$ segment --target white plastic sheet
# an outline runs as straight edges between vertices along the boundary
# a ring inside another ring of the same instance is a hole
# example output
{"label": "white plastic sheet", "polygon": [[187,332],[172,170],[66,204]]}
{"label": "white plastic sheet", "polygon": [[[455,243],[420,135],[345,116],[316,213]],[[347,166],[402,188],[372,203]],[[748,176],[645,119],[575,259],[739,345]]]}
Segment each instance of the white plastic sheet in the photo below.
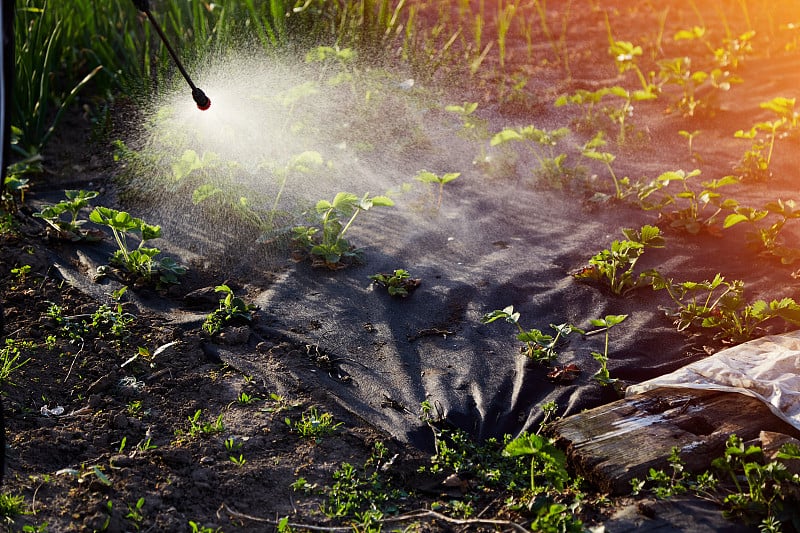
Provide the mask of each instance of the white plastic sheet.
{"label": "white plastic sheet", "polygon": [[736,392],[753,396],[766,404],[774,414],[800,430],[800,330],[784,334],[763,337],[723,350],[709,357],[688,365],[671,373],[626,388],[626,397],[658,388],[684,388]]}

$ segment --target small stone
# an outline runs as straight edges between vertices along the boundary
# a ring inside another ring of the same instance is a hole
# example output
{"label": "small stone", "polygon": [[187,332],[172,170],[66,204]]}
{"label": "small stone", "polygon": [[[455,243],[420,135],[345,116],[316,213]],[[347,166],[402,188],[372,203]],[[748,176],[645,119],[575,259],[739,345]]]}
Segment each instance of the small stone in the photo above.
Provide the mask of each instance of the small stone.
{"label": "small stone", "polygon": [[132,458],[127,455],[123,454],[115,454],[110,459],[110,463],[115,467],[129,467],[133,466],[134,462]]}

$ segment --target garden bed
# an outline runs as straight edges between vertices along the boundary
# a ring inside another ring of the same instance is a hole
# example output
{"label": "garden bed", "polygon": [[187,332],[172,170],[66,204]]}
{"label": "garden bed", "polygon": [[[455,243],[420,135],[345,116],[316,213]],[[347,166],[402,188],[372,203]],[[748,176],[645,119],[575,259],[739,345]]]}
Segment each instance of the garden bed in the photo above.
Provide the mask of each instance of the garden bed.
{"label": "garden bed", "polygon": [[[677,1],[659,9],[585,2],[549,14],[552,28],[567,20],[563,37],[509,40],[502,56],[489,55],[480,72],[494,71],[442,90],[443,81],[354,66],[333,47],[305,66],[238,58],[210,59],[197,75],[213,106],[201,114],[182,89],[166,90],[132,122],[120,111],[111,137],[93,145],[81,142],[91,125],[76,112],[45,151],[46,174],[30,188],[16,218],[20,231],[2,237],[5,335],[19,347],[20,364],[4,387],[8,446],[5,493],[23,495],[27,512],[7,527],[53,530],[263,531],[284,521],[333,528],[384,521],[385,530],[414,523],[419,530],[552,528],[540,507],[507,503],[522,496],[502,474],[531,462],[501,463],[504,438],[539,433],[554,416],[566,418],[619,399],[624,386],[663,375],[749,338],[796,329],[798,231],[793,203],[797,182],[797,54],[792,14],[755,2],[693,10]],[[108,205],[160,226],[159,251],[188,269],[176,282],[154,287],[106,266],[116,247],[99,214],[90,220],[110,238],[77,244],[61,239],[36,212],[63,199],[63,189],[100,191],[80,217]],[[607,501],[595,486],[581,496],[565,486],[547,507],[555,516],[581,518],[585,527],[612,523],[637,503],[626,497]],[[350,247],[321,249],[329,216],[338,200],[351,203],[340,214]],[[299,98],[283,116],[281,108],[256,88]],[[632,249],[625,264],[602,253],[622,244]],[[662,82],[657,96],[642,85],[651,73]],[[305,240],[280,232],[286,224],[305,228]],[[680,77],[671,68],[692,68],[708,76]],[[317,82],[326,94],[293,92]],[[245,84],[230,74],[238,68],[251,73]],[[402,270],[413,283],[388,284]],[[668,62],[692,56],[691,65]],[[387,291],[401,285],[409,294]]]}

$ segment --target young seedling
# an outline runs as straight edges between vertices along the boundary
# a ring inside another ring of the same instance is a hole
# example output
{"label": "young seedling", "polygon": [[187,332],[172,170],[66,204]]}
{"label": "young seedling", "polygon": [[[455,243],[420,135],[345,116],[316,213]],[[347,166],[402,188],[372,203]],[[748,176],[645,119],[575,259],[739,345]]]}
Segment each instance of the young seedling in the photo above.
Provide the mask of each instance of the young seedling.
{"label": "young seedling", "polygon": [[570,478],[566,468],[566,455],[555,446],[552,440],[538,435],[525,432],[507,444],[503,451],[503,455],[509,457],[530,456],[530,489],[533,494],[539,494],[545,487],[536,486],[536,474],[545,478],[548,486],[558,490],[563,490]]}
{"label": "young seedling", "polygon": [[432,184],[438,184],[438,192],[436,204],[436,210],[440,209],[443,195],[444,185],[454,180],[459,177],[462,173],[447,173],[441,176],[429,171],[425,170],[418,172],[414,179],[423,183]]}
{"label": "young seedling", "polygon": [[605,331],[604,350],[602,353],[598,352],[592,352],[593,358],[601,364],[600,370],[593,376],[595,380],[603,386],[618,384],[618,379],[611,378],[608,368],[608,357],[610,330],[615,326],[628,318],[628,314],[624,315],[608,315],[600,319],[593,319],[590,321],[591,325],[602,329],[596,331]]}
{"label": "young seedling", "polygon": [[[55,231],[58,238],[73,241],[94,241],[102,238],[102,233],[98,231],[86,230],[81,227],[87,222],[78,218],[81,210],[89,206],[89,200],[93,199],[100,194],[94,191],[78,190],[64,190],[66,198],[56,204],[44,207],[40,212],[33,213],[34,217],[41,218]],[[67,221],[61,217],[66,214],[70,216]]]}
{"label": "young seedling", "polygon": [[444,110],[458,115],[461,119],[462,125],[459,135],[465,139],[476,141],[484,141],[490,137],[488,129],[488,122],[485,118],[478,117],[475,113],[478,107],[478,103],[474,102],[470,103],[468,102],[461,105],[447,105]]}
{"label": "young seedling", "polygon": [[[618,200],[623,199],[625,195],[621,187],[620,181],[617,177],[611,164],[617,158],[611,153],[598,151],[598,148],[606,145],[603,131],[599,131],[594,137],[585,143],[581,151],[582,156],[589,159],[602,162],[606,167],[613,181],[615,191],[614,198]],[[624,182],[628,182],[627,177]]]}
{"label": "young seedling", "polygon": [[420,279],[411,278],[409,273],[405,270],[401,269],[395,269],[392,274],[381,273],[372,275],[370,277],[374,284],[386,288],[388,292],[391,296],[398,296],[404,298],[410,295],[421,283]]}
{"label": "young seedling", "polygon": [[310,438],[319,441],[322,437],[329,436],[343,426],[343,422],[335,422],[332,414],[328,413],[319,413],[316,407],[312,407],[307,412],[303,413],[299,421],[292,422],[290,418],[285,418],[285,422],[291,429],[295,431],[301,436],[305,438]]}
{"label": "young seedling", "polygon": [[188,432],[190,437],[196,437],[202,435],[207,436],[222,433],[225,429],[223,422],[223,414],[219,415],[214,422],[210,422],[201,420],[202,410],[198,409],[193,415],[188,417],[190,427]]}
{"label": "young seedling", "polygon": [[[146,241],[161,237],[161,227],[149,224],[138,218],[132,217],[129,213],[99,206],[92,211],[89,217],[92,222],[110,228],[119,248],[111,256],[110,263],[123,268],[131,275],[148,282],[155,281],[159,284],[164,283],[178,283],[178,277],[186,272],[186,268],[178,264],[172,259],[167,257],[160,259],[155,258],[161,251],[157,248],[144,247]],[[133,249],[128,243],[128,236],[136,233],[139,237],[139,245]]]}
{"label": "young seedling", "polygon": [[386,196],[369,197],[367,193],[361,198],[351,193],[339,192],[332,201],[321,200],[316,204],[315,212],[320,221],[321,229],[311,226],[299,226],[294,228],[294,238],[296,243],[302,250],[310,255],[314,266],[323,266],[333,270],[341,269],[347,266],[346,260],[356,261],[360,259],[361,251],[352,246],[344,237],[360,212],[367,211],[376,206],[393,206],[395,202]]}
{"label": "young seedling", "polygon": [[202,326],[203,331],[210,336],[215,335],[225,327],[229,325],[235,325],[241,323],[248,323],[252,321],[253,316],[256,306],[245,302],[242,298],[234,296],[233,290],[228,286],[224,284],[215,287],[215,292],[224,294],[224,298],[220,299],[218,308],[207,316]]}
{"label": "young seedling", "polygon": [[517,339],[525,343],[521,351],[525,356],[537,362],[547,364],[555,360],[558,356],[556,349],[560,341],[572,332],[583,332],[578,328],[566,323],[558,325],[551,324],[550,327],[556,331],[555,336],[545,334],[537,329],[525,330],[519,323],[520,313],[515,311],[512,305],[500,310],[496,310],[486,314],[481,319],[481,323],[488,324],[500,319],[515,325],[518,330]]}
{"label": "young seedling", "polygon": [[506,128],[495,134],[490,141],[491,146],[501,146],[511,142],[524,142],[539,164],[539,168],[533,172],[536,176],[554,186],[562,186],[568,177],[574,175],[574,169],[565,168],[567,153],[558,153],[556,148],[559,142],[570,133],[569,128],[564,127],[549,131],[531,125],[517,128]]}
{"label": "young seedling", "polygon": [[691,132],[685,130],[681,130],[677,133],[686,139],[687,139],[689,157],[693,160],[700,162],[702,161],[700,157],[694,150],[694,139],[702,132],[699,130],[695,130]]}
{"label": "young seedling", "polygon": [[638,287],[650,279],[651,272],[641,272],[638,277],[634,276],[634,270],[637,262],[647,248],[664,248],[664,240],[658,227],[646,225],[639,230],[624,229],[623,233],[628,239],[613,241],[610,249],[606,249],[598,253],[589,260],[589,265],[572,274],[574,278],[580,280],[587,280],[607,283],[612,293],[618,295],[624,294]]}
{"label": "young seedling", "polygon": [[[790,246],[786,239],[781,239],[781,233],[788,221],[800,218],[800,212],[794,200],[778,200],[765,204],[764,209],[755,209],[736,205],[734,212],[726,217],[723,227],[728,228],[742,222],[749,222],[757,228],[749,235],[750,244],[757,248],[761,248],[768,254],[778,257],[783,264],[791,264],[800,258],[800,247]],[[766,227],[759,227],[755,224],[769,216],[773,217],[778,219]]]}
{"label": "young seedling", "polygon": [[760,107],[774,112],[777,116],[776,120],[757,122],[748,131],[738,130],[733,134],[737,138],[752,140],[751,146],[744,154],[741,161],[735,170],[739,172],[742,178],[757,181],[764,181],[772,176],[771,164],[776,140],[792,132],[797,131],[799,113],[794,109],[796,100],[792,98],[778,97],[770,101],[761,103]]}

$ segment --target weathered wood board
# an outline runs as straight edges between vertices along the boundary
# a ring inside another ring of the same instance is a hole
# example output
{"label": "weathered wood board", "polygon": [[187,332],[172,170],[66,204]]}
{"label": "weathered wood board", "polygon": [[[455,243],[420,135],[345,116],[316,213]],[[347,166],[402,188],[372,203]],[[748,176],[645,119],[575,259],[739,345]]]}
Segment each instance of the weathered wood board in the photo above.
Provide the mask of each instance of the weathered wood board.
{"label": "weathered wood board", "polygon": [[667,468],[670,450],[677,445],[689,471],[698,471],[708,469],[712,460],[722,455],[726,441],[734,433],[746,441],[758,438],[762,430],[800,436],[800,432],[774,415],[761,401],[743,394],[689,389],[665,388],[650,391],[559,420],[551,428],[560,446],[564,449],[578,473],[602,490],[614,494],[630,493],[630,480],[634,478],[644,479],[650,468]]}

